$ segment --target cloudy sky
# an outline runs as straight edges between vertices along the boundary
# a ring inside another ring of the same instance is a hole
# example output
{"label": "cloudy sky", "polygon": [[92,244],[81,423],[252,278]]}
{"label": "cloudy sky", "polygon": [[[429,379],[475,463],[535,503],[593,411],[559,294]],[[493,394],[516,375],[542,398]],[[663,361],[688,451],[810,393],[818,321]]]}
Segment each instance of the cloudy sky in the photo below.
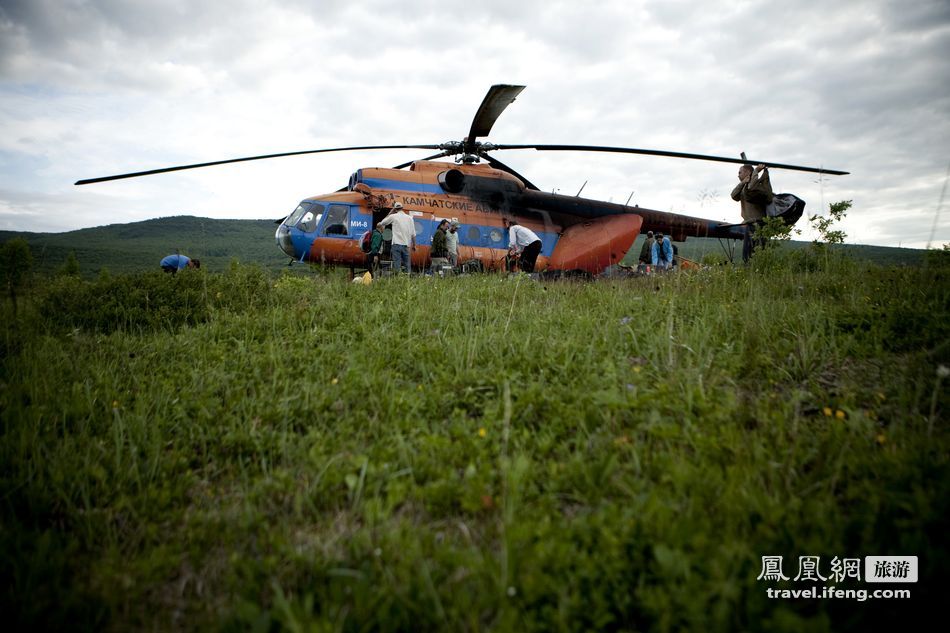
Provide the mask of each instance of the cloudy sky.
{"label": "cloudy sky", "polygon": [[[519,83],[528,87],[497,122],[488,140],[498,143],[550,143],[612,145],[734,156],[851,171],[850,176],[826,177],[775,170],[772,175],[774,190],[796,192],[814,214],[836,200],[852,199],[855,204],[844,226],[850,243],[922,247],[950,242],[950,200],[938,209],[950,168],[950,4],[947,0],[729,1],[624,0],[592,3],[522,0],[437,1],[283,0],[0,0],[0,230],[57,231],[183,214],[220,218],[278,218],[307,196],[337,190],[357,167],[393,165],[428,154],[423,150],[336,153],[238,164],[79,187],[72,186],[79,179],[165,166],[268,153],[353,145],[431,143],[462,139],[486,90],[494,83]],[[715,219],[738,221],[738,205],[728,197],[735,180],[736,165],[636,156],[520,150],[497,155],[544,190],[575,194],[587,180],[583,196],[639,205]]]}

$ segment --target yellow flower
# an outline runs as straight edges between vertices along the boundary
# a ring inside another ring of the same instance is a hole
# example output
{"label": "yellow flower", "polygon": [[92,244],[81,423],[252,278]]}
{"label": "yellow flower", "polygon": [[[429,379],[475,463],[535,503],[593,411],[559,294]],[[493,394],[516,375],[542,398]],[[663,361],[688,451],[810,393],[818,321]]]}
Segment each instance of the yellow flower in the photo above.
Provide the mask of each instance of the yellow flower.
{"label": "yellow flower", "polygon": [[331,380],[331,384],[334,385],[338,384],[339,381],[338,378],[335,377]]}
{"label": "yellow flower", "polygon": [[886,441],[886,437],[883,433],[879,433],[876,437],[876,440],[878,444],[883,445]]}
{"label": "yellow flower", "polygon": [[480,427],[482,428],[479,428],[478,433],[479,437],[484,438],[487,436],[487,431],[484,427]]}
{"label": "yellow flower", "polygon": [[827,417],[831,417],[833,413],[831,408],[829,407],[824,407],[822,410],[825,416]]}
{"label": "yellow flower", "polygon": [[640,373],[641,371],[641,367],[637,366],[638,367],[634,367],[633,370],[636,373]]}
{"label": "yellow flower", "polygon": [[878,392],[876,395],[876,396],[878,400],[883,402],[886,398],[885,394]]}
{"label": "yellow flower", "polygon": [[845,419],[846,415],[845,412],[839,409],[840,410],[836,410],[835,415],[837,419],[841,420]]}
{"label": "yellow flower", "polygon": [[112,404],[112,408],[114,409],[118,409],[119,407],[119,402],[116,400],[114,400]]}

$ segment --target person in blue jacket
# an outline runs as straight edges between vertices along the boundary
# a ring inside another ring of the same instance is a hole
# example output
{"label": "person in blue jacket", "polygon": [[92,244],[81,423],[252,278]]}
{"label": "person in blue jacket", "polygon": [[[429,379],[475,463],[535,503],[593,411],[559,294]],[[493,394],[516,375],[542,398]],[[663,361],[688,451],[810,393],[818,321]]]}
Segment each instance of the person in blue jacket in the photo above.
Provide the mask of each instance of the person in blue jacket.
{"label": "person in blue jacket", "polygon": [[161,260],[160,265],[163,271],[168,273],[175,274],[179,270],[186,268],[200,268],[200,261],[197,259],[191,259],[186,256],[178,254],[174,254],[165,257]]}
{"label": "person in blue jacket", "polygon": [[662,234],[657,232],[651,255],[652,264],[656,270],[661,271],[670,269],[673,263],[673,251],[670,239]]}

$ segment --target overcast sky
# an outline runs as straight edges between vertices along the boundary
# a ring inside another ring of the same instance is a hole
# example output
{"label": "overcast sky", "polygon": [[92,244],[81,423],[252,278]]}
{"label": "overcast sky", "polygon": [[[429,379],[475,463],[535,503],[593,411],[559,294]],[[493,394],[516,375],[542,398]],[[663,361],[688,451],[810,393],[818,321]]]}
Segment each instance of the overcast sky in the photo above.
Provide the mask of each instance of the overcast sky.
{"label": "overcast sky", "polygon": [[[495,83],[519,83],[528,87],[498,120],[488,140],[498,143],[549,143],[614,145],[733,156],[851,171],[840,178],[773,170],[773,188],[803,197],[813,215],[839,199],[855,201],[844,227],[850,243],[925,247],[930,240],[950,165],[950,8],[949,0],[733,1],[625,0],[595,3],[509,0],[394,2],[374,1],[0,0],[0,230],[58,231],[182,214],[219,218],[278,218],[307,196],[334,191],[359,167],[390,166],[427,155],[425,150],[336,153],[239,164],[77,187],[78,179],[173,165],[268,153],[354,145],[425,143],[462,139],[486,90]],[[739,208],[728,196],[736,180],[736,165],[639,156],[518,150],[497,155],[544,190],[575,194],[587,180],[583,196],[633,204],[715,219],[739,221]],[[950,202],[945,200],[932,245],[950,243]]]}

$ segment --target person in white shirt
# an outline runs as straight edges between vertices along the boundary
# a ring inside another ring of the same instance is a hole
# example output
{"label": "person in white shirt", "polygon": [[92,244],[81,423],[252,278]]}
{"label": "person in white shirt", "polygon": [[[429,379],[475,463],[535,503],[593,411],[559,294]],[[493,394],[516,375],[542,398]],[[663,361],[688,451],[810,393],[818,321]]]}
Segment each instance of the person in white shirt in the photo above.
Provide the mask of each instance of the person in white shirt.
{"label": "person in white shirt", "polygon": [[450,262],[453,267],[458,266],[458,245],[459,239],[458,230],[460,226],[460,222],[457,220],[452,220],[446,238],[448,253],[448,257]]}
{"label": "person in white shirt", "polygon": [[509,232],[509,252],[519,257],[518,264],[520,271],[527,273],[533,273],[536,261],[542,247],[542,243],[539,237],[531,230],[522,226],[516,221],[505,218],[502,222]]}
{"label": "person in white shirt", "polygon": [[378,223],[383,227],[391,225],[392,233],[392,245],[391,249],[394,272],[399,272],[404,265],[406,273],[411,273],[410,249],[415,251],[415,238],[416,234],[414,222],[407,209],[400,203],[396,202],[390,214]]}

